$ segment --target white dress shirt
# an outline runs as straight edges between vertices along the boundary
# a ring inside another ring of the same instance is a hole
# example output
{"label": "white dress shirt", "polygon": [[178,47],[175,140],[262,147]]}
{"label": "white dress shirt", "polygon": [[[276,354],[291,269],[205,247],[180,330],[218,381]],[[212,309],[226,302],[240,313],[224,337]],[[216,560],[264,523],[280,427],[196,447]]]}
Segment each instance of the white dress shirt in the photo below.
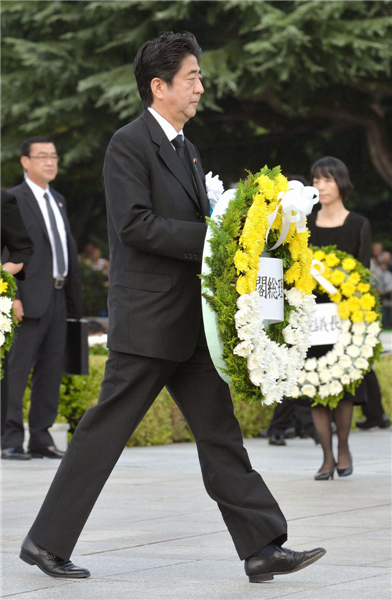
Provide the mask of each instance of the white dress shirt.
{"label": "white dress shirt", "polygon": [[[61,213],[56,201],[52,195],[48,186],[45,190],[33,182],[26,176],[25,179],[36,199],[43,216],[47,230],[52,249],[53,263],[53,276],[54,278],[68,275],[68,257],[67,238],[65,226]],[[46,199],[44,197],[45,192],[47,194],[55,217],[63,250],[65,266],[65,274],[59,274],[57,268],[56,252],[54,236],[52,231],[48,212]]]}
{"label": "white dress shirt", "polygon": [[[178,132],[176,130],[171,124],[154,109],[152,107],[148,107],[148,111],[152,114],[164,131],[170,142],[174,139],[180,134],[184,140],[183,129]],[[173,148],[175,148],[172,143]]]}

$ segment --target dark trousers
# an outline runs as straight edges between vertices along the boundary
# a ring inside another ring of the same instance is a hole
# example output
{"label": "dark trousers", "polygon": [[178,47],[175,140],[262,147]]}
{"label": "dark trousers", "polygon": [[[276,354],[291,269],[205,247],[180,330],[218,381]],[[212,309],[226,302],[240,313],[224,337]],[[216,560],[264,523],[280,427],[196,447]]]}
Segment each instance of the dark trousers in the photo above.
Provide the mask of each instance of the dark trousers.
{"label": "dark trousers", "polygon": [[40,319],[24,318],[20,326],[16,328],[15,341],[9,353],[8,370],[8,408],[4,434],[2,438],[2,448],[18,447],[23,445],[24,437],[23,414],[23,398],[30,372],[33,368],[31,392],[31,403],[29,415],[30,448],[36,448],[49,446],[53,444],[53,439],[47,429],[52,426],[57,414],[60,384],[64,365],[65,344],[66,336],[66,299],[64,290],[54,290],[47,311]]}
{"label": "dark trousers", "polygon": [[268,436],[279,434],[283,435],[286,429],[293,427],[296,435],[305,436],[316,437],[316,433],[312,417],[310,402],[305,399],[290,400],[283,398],[282,402],[276,405],[268,430]]}
{"label": "dark trousers", "polygon": [[33,541],[52,553],[65,559],[69,558],[87,519],[104,485],[131,435],[161,390],[165,385],[187,420],[195,437],[204,483],[208,494],[217,502],[241,560],[249,556],[271,541],[276,539],[282,544],[287,538],[287,524],[281,510],[259,474],[253,470],[243,443],[240,427],[234,413],[229,388],[218,375],[213,365],[202,333],[198,346],[190,359],[181,363],[120,353],[110,350],[98,404],[87,411],[74,434],[40,511],[29,533]]}

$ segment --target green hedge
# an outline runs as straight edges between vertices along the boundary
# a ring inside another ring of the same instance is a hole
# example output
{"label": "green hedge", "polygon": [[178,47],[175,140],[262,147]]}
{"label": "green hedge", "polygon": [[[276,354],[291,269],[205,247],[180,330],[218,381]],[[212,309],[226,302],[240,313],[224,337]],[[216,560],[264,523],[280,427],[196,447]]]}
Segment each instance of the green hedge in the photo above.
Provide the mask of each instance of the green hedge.
{"label": "green hedge", "polygon": [[[86,376],[77,376],[63,375],[60,392],[59,413],[56,422],[68,422],[70,426],[70,433],[74,432],[78,423],[86,410],[95,405],[98,399],[107,356],[106,352],[99,350],[90,354],[90,374]],[[181,413],[164,388],[154,403],[130,440],[127,446],[147,446],[192,441],[193,437]],[[236,415],[240,423],[244,437],[255,437],[261,429],[266,429],[271,418],[274,407],[242,402],[233,397]],[[391,416],[392,410],[392,402],[389,376],[392,366],[392,356],[386,356],[377,364],[376,368],[383,394],[384,407]],[[25,417],[29,408],[30,386],[26,390],[24,401]],[[358,406],[352,423],[361,416]]]}

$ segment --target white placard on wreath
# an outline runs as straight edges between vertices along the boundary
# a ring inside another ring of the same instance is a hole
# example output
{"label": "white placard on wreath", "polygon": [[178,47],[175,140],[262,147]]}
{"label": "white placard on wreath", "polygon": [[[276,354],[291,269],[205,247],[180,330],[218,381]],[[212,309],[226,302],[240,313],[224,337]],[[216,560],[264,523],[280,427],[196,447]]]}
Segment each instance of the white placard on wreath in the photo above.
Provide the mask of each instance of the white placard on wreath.
{"label": "white placard on wreath", "polygon": [[316,310],[311,319],[309,324],[310,338],[310,345],[313,346],[333,344],[337,342],[342,329],[341,320],[338,311],[338,307],[336,303],[331,302],[327,303],[320,303],[316,305]]}

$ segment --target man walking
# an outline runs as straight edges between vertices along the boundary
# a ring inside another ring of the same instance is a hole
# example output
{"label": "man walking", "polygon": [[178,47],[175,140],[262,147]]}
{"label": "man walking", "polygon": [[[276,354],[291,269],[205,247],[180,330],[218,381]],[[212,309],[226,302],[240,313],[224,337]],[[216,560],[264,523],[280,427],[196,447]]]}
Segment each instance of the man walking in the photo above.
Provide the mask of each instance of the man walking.
{"label": "man walking", "polygon": [[[34,253],[24,280],[19,281],[13,308],[16,317],[20,324],[16,331],[15,340],[9,354],[8,377],[9,402],[4,434],[2,438],[2,459],[25,460],[35,457],[62,458],[64,453],[56,448],[48,429],[52,426],[57,414],[60,384],[64,366],[67,317],[80,318],[82,309],[80,280],[76,245],[70,230],[64,197],[48,186],[57,176],[58,158],[55,146],[49,138],[42,136],[27,139],[22,146],[21,161],[25,174],[25,182],[9,190],[17,200],[25,227],[34,244]],[[29,452],[24,452],[23,398],[31,368],[33,369],[29,421]]]}
{"label": "man walking", "polygon": [[185,416],[195,436],[206,490],[219,506],[240,558],[246,560],[246,569],[251,581],[265,581],[279,573],[296,571],[315,561],[326,552],[322,549],[299,553],[280,548],[287,538],[286,519],[259,474],[252,469],[233,410],[229,389],[216,372],[207,348],[202,319],[199,274],[209,208],[199,152],[183,135],[183,125],[195,115],[203,89],[199,64],[201,51],[193,35],[168,33],[146,43],[139,48],[134,64],[135,75],[145,110],[140,118],[119,130],[110,141],[105,160],[104,172],[111,260],[110,273],[108,346],[110,350],[98,405],[90,409],[79,424],[38,516],[22,546],[21,558],[55,577],[88,577],[90,572],[71,563],[69,558],[96,500],[130,436],[165,385]]}

